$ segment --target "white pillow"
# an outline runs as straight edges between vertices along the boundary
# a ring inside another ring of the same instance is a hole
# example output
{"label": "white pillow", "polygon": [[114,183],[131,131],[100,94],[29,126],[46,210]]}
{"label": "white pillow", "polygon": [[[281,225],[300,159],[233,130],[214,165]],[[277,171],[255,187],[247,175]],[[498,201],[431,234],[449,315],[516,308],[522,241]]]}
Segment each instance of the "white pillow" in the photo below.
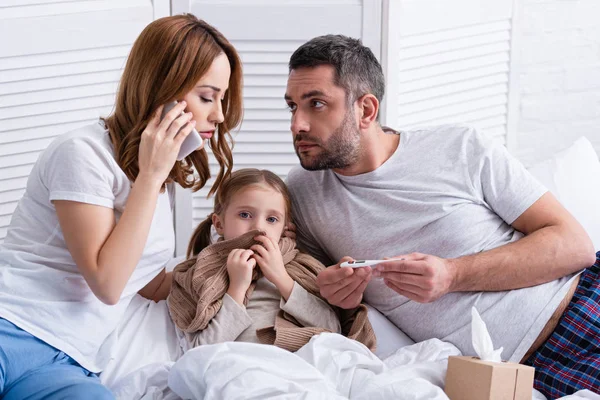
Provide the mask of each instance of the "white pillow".
{"label": "white pillow", "polygon": [[540,182],[546,186],[563,205],[581,224],[586,230],[593,242],[596,250],[600,250],[600,161],[590,141],[586,137],[581,137],[568,148],[556,154],[550,158],[532,166],[529,170]]}

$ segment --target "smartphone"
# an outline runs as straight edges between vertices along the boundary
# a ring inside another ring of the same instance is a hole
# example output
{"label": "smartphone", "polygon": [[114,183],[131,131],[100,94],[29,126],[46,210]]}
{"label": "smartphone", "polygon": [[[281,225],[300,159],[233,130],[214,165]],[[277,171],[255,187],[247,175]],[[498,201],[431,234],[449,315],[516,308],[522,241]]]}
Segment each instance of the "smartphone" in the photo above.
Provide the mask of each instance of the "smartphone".
{"label": "smartphone", "polygon": [[[202,138],[194,127],[182,144],[178,153],[177,160],[180,161],[202,146],[203,142]],[[177,103],[177,101],[173,101],[173,102],[166,104],[163,109],[161,119],[162,120],[165,116]],[[184,115],[184,112],[180,113]]]}

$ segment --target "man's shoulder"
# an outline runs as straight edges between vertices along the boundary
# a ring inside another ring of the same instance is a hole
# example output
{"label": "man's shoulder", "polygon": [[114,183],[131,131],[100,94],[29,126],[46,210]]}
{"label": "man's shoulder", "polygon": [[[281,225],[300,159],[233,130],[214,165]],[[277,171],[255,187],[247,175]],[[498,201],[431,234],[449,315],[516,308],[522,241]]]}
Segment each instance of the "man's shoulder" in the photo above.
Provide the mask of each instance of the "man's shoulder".
{"label": "man's shoulder", "polygon": [[449,156],[453,154],[469,152],[475,149],[483,149],[489,147],[490,142],[493,138],[487,136],[473,126],[465,124],[457,124],[455,123],[432,126],[421,127],[402,131],[401,134],[405,132],[405,138],[412,149],[422,150],[425,154],[429,154],[436,149]]}
{"label": "man's shoulder", "polygon": [[306,170],[299,165],[295,165],[289,172],[287,176],[287,185],[290,190],[294,190],[305,186],[321,180],[325,171],[310,171]]}
{"label": "man's shoulder", "polygon": [[428,136],[437,139],[442,140],[450,138],[467,138],[478,135],[477,129],[473,126],[466,124],[451,123],[445,124],[419,127],[401,131],[411,135]]}

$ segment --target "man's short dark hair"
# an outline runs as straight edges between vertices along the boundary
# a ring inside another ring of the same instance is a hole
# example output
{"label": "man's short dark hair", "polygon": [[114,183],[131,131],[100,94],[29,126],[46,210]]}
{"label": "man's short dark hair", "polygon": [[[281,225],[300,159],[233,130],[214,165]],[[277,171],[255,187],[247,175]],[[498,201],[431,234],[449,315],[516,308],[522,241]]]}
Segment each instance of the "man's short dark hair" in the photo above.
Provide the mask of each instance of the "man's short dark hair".
{"label": "man's short dark hair", "polygon": [[301,46],[294,52],[289,61],[289,67],[290,73],[293,69],[316,67],[322,65],[330,65],[335,69],[334,84],[345,89],[347,99],[350,104],[363,95],[369,93],[373,94],[381,104],[385,89],[385,82],[382,67],[371,50],[362,44],[360,40],[341,35],[324,35],[312,39]]}

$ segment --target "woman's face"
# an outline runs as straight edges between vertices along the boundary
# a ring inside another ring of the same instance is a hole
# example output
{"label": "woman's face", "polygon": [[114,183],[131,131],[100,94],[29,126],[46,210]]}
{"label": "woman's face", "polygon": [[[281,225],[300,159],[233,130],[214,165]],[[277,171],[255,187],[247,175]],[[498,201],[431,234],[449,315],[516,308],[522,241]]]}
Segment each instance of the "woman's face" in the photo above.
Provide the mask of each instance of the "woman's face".
{"label": "woman's face", "polygon": [[210,139],[214,133],[217,124],[223,122],[224,118],[222,107],[222,101],[228,88],[231,71],[229,61],[226,54],[222,53],[215,58],[211,66],[207,72],[197,83],[194,89],[187,93],[183,98],[187,103],[186,112],[192,112],[193,117],[196,121],[196,129],[203,139]]}

